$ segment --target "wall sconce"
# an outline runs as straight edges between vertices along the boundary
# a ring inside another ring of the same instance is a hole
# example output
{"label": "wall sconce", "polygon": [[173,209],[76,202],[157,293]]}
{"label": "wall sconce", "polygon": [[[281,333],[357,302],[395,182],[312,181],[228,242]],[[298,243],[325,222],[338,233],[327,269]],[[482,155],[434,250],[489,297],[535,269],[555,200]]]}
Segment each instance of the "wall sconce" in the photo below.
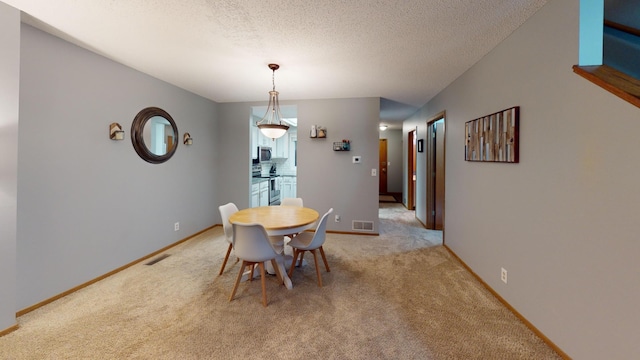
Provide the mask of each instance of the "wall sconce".
{"label": "wall sconce", "polygon": [[124,131],[122,130],[122,126],[118,123],[111,123],[110,126],[110,139],[113,140],[124,140]]}
{"label": "wall sconce", "polygon": [[183,143],[186,145],[191,145],[193,144],[193,140],[189,133],[187,131],[183,136]]}

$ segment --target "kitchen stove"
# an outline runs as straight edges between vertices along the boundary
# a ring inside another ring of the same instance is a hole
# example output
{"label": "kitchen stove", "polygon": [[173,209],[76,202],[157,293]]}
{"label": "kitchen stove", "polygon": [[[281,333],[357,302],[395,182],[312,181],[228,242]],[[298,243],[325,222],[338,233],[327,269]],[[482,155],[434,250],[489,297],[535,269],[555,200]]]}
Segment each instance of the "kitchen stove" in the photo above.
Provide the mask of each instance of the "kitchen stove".
{"label": "kitchen stove", "polygon": [[270,169],[269,174],[270,179],[269,190],[269,205],[280,205],[280,185],[279,187],[280,180],[276,174],[277,170],[275,164],[273,164]]}
{"label": "kitchen stove", "polygon": [[253,165],[252,170],[252,177],[257,178],[262,178],[269,179],[269,192],[268,190],[269,198],[269,205],[280,205],[280,182],[279,175],[276,174],[277,170],[275,165],[272,165],[269,171],[268,175],[262,175],[262,165]]}

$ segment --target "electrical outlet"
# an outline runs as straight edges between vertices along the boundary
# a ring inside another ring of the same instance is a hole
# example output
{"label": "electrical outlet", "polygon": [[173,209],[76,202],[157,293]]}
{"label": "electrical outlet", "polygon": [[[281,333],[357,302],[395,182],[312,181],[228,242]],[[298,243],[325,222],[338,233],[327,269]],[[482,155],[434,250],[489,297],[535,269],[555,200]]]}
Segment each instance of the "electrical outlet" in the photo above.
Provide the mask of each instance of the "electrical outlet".
{"label": "electrical outlet", "polygon": [[341,220],[341,219],[340,215],[335,215],[335,222],[340,222]]}
{"label": "electrical outlet", "polygon": [[505,268],[501,268],[501,279],[506,285],[507,283],[507,270]]}
{"label": "electrical outlet", "polygon": [[174,225],[174,231],[178,231],[180,226],[179,222],[176,222]]}

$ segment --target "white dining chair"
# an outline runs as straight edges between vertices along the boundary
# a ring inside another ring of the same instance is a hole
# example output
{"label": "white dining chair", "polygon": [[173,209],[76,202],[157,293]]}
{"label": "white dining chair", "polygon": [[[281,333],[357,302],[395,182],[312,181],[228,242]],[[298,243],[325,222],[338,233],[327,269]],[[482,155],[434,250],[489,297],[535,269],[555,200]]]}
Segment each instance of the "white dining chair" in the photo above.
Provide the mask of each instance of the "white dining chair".
{"label": "white dining chair", "polygon": [[237,206],[231,202],[224,205],[219,206],[219,210],[221,215],[223,228],[225,237],[228,243],[228,248],[223,262],[220,270],[219,275],[223,273],[225,267],[233,247],[232,245],[233,239],[233,229],[232,225],[229,221],[230,216],[237,212],[238,210]]}
{"label": "white dining chair", "polygon": [[301,198],[283,198],[280,205],[283,206],[294,206],[303,207],[303,199]]}
{"label": "white dining chair", "polygon": [[317,252],[319,251],[321,255],[327,272],[331,272],[323,249],[323,247],[326,237],[326,225],[329,214],[333,213],[333,208],[330,208],[321,218],[314,233],[306,232],[299,234],[292,239],[289,244],[294,250],[292,263],[288,274],[291,279],[299,255],[300,259],[299,267],[302,263],[303,257],[305,252],[308,251],[312,253],[314,257],[317,278],[319,287],[322,287],[322,279],[318,263]]}
{"label": "white dining chair", "polygon": [[[303,199],[301,198],[282,198],[280,206],[290,206],[303,207]],[[284,236],[290,239],[291,239],[297,235],[297,233],[293,233],[295,234],[290,234]]]}
{"label": "white dining chair", "polygon": [[263,306],[267,307],[265,268],[264,261],[270,261],[275,270],[280,284],[283,283],[282,275],[277,264],[276,259],[279,255],[279,251],[273,246],[269,240],[268,234],[263,226],[259,224],[233,224],[233,246],[235,254],[243,261],[241,266],[229,300],[232,301],[236,292],[246,267],[249,266],[251,271],[249,279],[252,280],[255,265],[258,265],[260,270],[262,290],[262,300]]}

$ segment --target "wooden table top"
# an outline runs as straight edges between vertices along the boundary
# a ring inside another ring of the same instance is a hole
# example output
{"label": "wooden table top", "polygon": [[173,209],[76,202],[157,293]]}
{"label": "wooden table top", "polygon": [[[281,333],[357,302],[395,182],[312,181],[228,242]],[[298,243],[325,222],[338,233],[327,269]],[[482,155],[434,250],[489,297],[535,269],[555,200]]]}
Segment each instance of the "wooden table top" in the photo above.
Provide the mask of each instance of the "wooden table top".
{"label": "wooden table top", "polygon": [[264,226],[266,230],[283,230],[313,224],[319,217],[318,212],[310,208],[291,206],[262,206],[264,207],[247,208],[239,211],[230,216],[229,221],[232,223],[258,223]]}

